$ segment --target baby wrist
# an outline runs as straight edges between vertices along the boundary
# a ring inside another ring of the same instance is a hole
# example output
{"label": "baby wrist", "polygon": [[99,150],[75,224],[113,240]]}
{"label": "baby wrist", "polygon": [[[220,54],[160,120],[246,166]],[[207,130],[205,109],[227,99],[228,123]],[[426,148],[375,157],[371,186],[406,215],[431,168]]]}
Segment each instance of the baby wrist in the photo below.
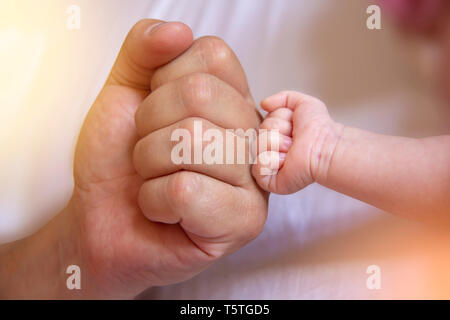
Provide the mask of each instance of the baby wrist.
{"label": "baby wrist", "polygon": [[326,186],[330,168],[332,164],[335,152],[343,133],[345,126],[339,123],[331,121],[319,128],[317,135],[310,154],[310,162],[311,174],[313,181]]}

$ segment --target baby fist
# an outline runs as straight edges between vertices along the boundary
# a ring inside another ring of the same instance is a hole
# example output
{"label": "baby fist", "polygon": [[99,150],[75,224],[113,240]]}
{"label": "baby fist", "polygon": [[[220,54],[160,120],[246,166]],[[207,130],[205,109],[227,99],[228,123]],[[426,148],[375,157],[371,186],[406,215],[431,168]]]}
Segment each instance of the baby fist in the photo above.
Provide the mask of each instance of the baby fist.
{"label": "baby fist", "polygon": [[338,142],[343,126],[336,123],[331,119],[324,103],[316,98],[295,91],[283,91],[265,99],[261,103],[262,108],[269,112],[259,129],[266,129],[269,134],[264,137],[265,142],[261,142],[264,136],[260,133],[258,145],[267,145],[265,150],[259,151],[256,163],[252,166],[252,175],[263,190],[280,194],[288,194],[296,192],[316,181],[321,181],[326,178],[331,162],[334,150]]}

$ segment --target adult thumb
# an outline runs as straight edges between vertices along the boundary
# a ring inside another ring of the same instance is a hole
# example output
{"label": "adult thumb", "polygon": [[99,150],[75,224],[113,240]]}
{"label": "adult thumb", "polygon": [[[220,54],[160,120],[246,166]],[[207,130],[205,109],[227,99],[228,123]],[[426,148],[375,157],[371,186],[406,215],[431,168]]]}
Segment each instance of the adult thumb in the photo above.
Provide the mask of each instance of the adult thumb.
{"label": "adult thumb", "polygon": [[193,42],[193,35],[191,29],[185,24],[178,22],[164,22],[159,20],[149,19],[143,19],[136,24],[128,34],[124,42],[106,83],[125,86],[136,89],[150,91],[151,78],[155,69],[169,62],[178,56],[190,47]]}

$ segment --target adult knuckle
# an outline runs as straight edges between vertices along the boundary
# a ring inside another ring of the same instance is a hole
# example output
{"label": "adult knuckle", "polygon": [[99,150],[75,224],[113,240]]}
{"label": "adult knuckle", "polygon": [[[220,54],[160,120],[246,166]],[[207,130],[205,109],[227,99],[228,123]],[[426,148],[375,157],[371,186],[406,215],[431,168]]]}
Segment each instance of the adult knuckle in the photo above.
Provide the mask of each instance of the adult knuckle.
{"label": "adult knuckle", "polygon": [[[195,153],[194,152],[194,145],[199,143],[203,145],[203,137],[198,134],[199,129],[203,130],[207,130],[211,127],[210,123],[202,118],[198,117],[189,117],[180,121],[176,127],[176,129],[180,130],[184,130],[190,138],[190,142],[191,154]],[[179,142],[173,141],[172,148]]]}
{"label": "adult knuckle", "polygon": [[140,19],[131,29],[131,31],[133,31],[137,29],[139,29],[143,27],[148,25],[149,20],[147,19]]}
{"label": "adult knuckle", "polygon": [[174,209],[178,210],[179,209],[184,210],[193,203],[196,197],[198,190],[200,181],[196,174],[184,171],[180,171],[172,175],[168,183],[166,192],[172,205]]}
{"label": "adult knuckle", "polygon": [[144,28],[148,26],[149,22],[149,20],[147,19],[140,19],[139,21],[135,23],[135,24],[131,29],[129,32],[130,35],[134,35],[134,34],[139,32],[140,29],[141,31],[143,27]]}
{"label": "adult knuckle", "polygon": [[196,121],[200,121],[199,118],[191,117],[187,118],[186,118],[181,121],[180,122],[177,128],[177,129],[181,129],[186,130],[189,135],[191,138],[195,136],[194,134],[195,132],[195,127],[198,122]]}
{"label": "adult knuckle", "polygon": [[212,76],[202,73],[194,73],[189,75],[182,78],[180,86],[181,96],[184,104],[191,112],[196,113],[200,112],[206,107],[210,104],[213,98],[216,86]]}
{"label": "adult knuckle", "polygon": [[166,79],[165,80],[166,75],[165,66],[162,67],[158,69],[154,72],[150,82],[151,91],[154,91],[160,87],[165,83]]}
{"label": "adult knuckle", "polygon": [[218,37],[214,36],[207,36],[200,39],[198,47],[208,68],[208,71],[215,71],[218,69],[226,68],[227,64],[234,58],[234,54],[230,47],[226,43],[225,41]]}
{"label": "adult knuckle", "polygon": [[142,177],[145,175],[145,171],[142,165],[144,162],[145,164],[145,159],[146,155],[144,145],[146,144],[141,140],[139,140],[136,144],[133,151],[133,164],[135,169],[138,174]]}
{"label": "adult knuckle", "polygon": [[151,110],[150,108],[152,103],[150,99],[148,99],[141,103],[141,104],[136,111],[134,117],[135,125],[139,136],[142,137],[147,133],[148,120],[147,122],[148,111],[146,110]]}
{"label": "adult knuckle", "polygon": [[151,210],[148,208],[148,204],[152,203],[153,199],[153,195],[150,191],[148,183],[144,183],[141,187],[138,194],[138,203],[141,210],[144,214],[146,216],[148,216],[148,214]]}

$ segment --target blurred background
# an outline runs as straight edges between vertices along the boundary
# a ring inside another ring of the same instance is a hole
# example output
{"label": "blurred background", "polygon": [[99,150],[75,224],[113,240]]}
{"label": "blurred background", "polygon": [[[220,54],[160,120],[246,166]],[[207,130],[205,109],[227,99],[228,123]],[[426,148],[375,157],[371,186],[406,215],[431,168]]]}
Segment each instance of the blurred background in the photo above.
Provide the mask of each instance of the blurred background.
{"label": "blurred background", "polygon": [[[84,118],[105,80],[128,30],[142,17],[185,22],[193,29],[195,37],[212,34],[222,37],[240,58],[256,101],[282,89],[294,89],[314,95],[325,101],[336,121],[381,133],[419,137],[449,133],[450,109],[442,91],[442,73],[443,49],[438,37],[430,33],[409,33],[397,25],[391,12],[383,6],[381,13],[382,30],[368,30],[366,8],[378,1],[342,0],[245,0],[127,0],[48,0],[42,1],[0,0],[0,244],[25,237],[43,226],[64,207],[71,195],[73,154],[77,136]],[[142,298],[282,299],[435,298],[450,297],[450,240],[449,231],[394,217],[367,205],[317,185],[313,185],[298,193],[288,196],[271,196],[268,222],[261,236],[245,248],[228,257],[193,279],[181,284],[149,290]],[[371,265],[379,265],[382,277],[380,290],[368,290],[366,268]],[[79,8],[79,28],[71,20]]]}

